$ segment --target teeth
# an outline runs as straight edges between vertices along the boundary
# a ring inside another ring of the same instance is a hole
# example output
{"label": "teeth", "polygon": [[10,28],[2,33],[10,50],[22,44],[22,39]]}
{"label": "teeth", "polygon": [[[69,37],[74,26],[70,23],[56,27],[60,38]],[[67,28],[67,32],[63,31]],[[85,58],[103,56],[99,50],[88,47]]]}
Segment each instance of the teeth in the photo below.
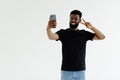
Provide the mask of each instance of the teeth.
{"label": "teeth", "polygon": [[72,25],[75,25],[75,23],[72,23]]}

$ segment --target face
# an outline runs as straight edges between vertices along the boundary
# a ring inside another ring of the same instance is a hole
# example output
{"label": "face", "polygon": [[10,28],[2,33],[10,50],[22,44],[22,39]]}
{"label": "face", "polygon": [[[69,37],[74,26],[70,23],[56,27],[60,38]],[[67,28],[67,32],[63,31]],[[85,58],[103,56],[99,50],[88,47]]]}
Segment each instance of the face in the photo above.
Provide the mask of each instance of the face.
{"label": "face", "polygon": [[73,14],[71,14],[70,17],[70,28],[72,29],[76,29],[78,26],[80,22],[80,18],[79,15]]}

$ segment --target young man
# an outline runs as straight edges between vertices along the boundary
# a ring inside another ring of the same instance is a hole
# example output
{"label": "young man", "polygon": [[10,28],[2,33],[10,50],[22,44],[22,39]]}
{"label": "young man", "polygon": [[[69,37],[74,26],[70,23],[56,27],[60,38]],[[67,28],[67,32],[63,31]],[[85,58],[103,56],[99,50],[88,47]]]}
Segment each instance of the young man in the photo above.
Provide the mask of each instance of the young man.
{"label": "young man", "polygon": [[[81,19],[82,15],[82,13],[78,10],[73,10],[72,12],[71,10],[70,17],[70,23],[69,21],[70,27],[66,29],[62,29],[58,31],[55,33],[54,34],[51,30],[56,24],[56,22],[54,21],[49,21],[48,23],[47,30],[48,38],[52,40],[60,40],[62,43],[62,58],[61,75],[61,80],[85,80],[85,73],[86,67],[85,63],[86,47],[86,42],[89,40],[103,40],[105,37],[103,33],[96,28],[89,22],[87,22],[83,19]],[[94,32],[90,32],[85,30],[79,30],[78,27],[79,23],[83,24],[84,25],[89,29],[93,31]]]}

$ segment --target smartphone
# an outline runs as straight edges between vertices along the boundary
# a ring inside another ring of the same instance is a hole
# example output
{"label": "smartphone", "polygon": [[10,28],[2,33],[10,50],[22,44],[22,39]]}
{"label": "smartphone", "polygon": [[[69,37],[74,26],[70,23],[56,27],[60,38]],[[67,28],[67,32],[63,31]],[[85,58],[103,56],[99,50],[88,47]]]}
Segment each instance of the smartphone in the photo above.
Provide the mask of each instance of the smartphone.
{"label": "smartphone", "polygon": [[56,15],[55,14],[51,14],[50,17],[50,21],[56,21]]}
{"label": "smartphone", "polygon": [[56,28],[56,15],[55,14],[51,14],[50,17],[50,22],[51,20],[53,24],[53,28]]}

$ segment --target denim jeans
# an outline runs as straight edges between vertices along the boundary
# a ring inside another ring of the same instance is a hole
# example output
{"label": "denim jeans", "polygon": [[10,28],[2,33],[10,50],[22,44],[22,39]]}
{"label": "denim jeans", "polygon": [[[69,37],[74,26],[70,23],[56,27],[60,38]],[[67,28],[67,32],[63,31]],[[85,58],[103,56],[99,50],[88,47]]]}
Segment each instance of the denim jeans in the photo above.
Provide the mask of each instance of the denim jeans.
{"label": "denim jeans", "polygon": [[85,80],[85,70],[79,71],[63,71],[62,69],[61,74],[61,80]]}

